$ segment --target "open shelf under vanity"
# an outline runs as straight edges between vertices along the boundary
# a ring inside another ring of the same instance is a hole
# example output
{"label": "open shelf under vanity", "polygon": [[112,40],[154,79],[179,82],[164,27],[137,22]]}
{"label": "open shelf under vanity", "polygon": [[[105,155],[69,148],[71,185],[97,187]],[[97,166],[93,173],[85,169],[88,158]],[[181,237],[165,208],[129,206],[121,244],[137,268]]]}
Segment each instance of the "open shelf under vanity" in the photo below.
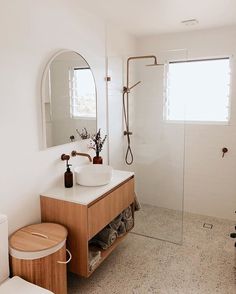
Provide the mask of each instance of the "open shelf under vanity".
{"label": "open shelf under vanity", "polygon": [[96,248],[101,251],[101,258],[93,269],[88,271],[88,278],[100,265],[113,251],[127,236],[128,234],[132,229],[126,233],[122,236],[117,238],[115,242],[107,249],[104,250],[98,247]]}

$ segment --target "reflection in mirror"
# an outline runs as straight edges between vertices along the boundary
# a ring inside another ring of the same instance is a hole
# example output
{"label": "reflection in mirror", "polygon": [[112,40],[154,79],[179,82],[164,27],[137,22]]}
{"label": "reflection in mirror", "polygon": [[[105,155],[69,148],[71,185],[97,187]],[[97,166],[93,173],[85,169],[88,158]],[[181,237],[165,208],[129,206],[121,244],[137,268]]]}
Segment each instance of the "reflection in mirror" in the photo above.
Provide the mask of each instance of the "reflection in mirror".
{"label": "reflection in mirror", "polygon": [[78,140],[89,138],[90,135],[96,133],[96,88],[93,74],[89,65],[83,57],[77,53],[72,51],[64,51],[64,52],[57,54],[50,62],[44,74],[42,87],[43,99],[43,112],[45,133],[46,135],[45,141],[46,147],[56,146]]}

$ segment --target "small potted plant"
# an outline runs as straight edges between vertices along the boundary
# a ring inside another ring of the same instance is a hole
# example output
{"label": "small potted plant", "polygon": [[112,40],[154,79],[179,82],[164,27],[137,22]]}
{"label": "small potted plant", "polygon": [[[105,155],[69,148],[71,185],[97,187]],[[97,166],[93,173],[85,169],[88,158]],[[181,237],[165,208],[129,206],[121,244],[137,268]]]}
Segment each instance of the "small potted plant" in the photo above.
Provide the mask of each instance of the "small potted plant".
{"label": "small potted plant", "polygon": [[101,129],[99,129],[97,133],[91,137],[92,143],[91,148],[95,150],[96,154],[96,155],[93,159],[93,164],[102,164],[103,162],[103,160],[101,156],[100,155],[100,151],[101,153],[104,144],[107,137],[107,134],[102,140],[101,133]]}

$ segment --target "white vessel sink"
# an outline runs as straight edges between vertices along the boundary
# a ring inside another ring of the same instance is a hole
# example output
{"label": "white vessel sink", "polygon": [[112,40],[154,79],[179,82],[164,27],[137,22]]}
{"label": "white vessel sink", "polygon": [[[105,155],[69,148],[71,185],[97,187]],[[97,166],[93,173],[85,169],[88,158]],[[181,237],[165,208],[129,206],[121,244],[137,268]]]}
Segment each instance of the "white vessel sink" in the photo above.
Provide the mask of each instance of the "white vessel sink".
{"label": "white vessel sink", "polygon": [[90,164],[92,165],[87,165],[76,167],[74,170],[77,184],[84,186],[101,186],[110,183],[112,176],[112,170],[113,170],[111,166],[99,164],[94,164],[96,165]]}

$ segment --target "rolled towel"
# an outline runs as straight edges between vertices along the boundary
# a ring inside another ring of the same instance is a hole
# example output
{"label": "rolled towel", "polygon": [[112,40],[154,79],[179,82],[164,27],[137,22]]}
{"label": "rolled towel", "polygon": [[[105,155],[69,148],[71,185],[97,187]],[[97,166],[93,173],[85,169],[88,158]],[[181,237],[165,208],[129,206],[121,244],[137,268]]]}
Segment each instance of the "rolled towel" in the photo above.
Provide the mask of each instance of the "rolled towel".
{"label": "rolled towel", "polygon": [[132,210],[130,205],[128,208],[127,208],[122,212],[123,218],[124,221],[129,219],[132,218]]}
{"label": "rolled towel", "polygon": [[135,219],[132,218],[124,220],[125,226],[127,232],[133,228],[134,224],[134,220]]}
{"label": "rolled towel", "polygon": [[93,243],[95,243],[97,244],[104,249],[106,249],[110,247],[115,241],[117,237],[118,236],[117,231],[112,228],[108,226],[107,226],[94,237]]}
{"label": "rolled towel", "polygon": [[101,257],[101,251],[95,250],[97,251],[90,250],[89,248],[89,270],[92,271],[96,266],[99,261],[100,261]]}
{"label": "rolled towel", "polygon": [[118,235],[118,237],[119,237],[123,236],[126,232],[126,227],[124,222],[122,221],[121,220],[120,225],[117,231]]}
{"label": "rolled towel", "polygon": [[108,249],[109,247],[107,244],[99,240],[95,239],[93,239],[91,243],[92,244],[93,244],[97,246],[98,246],[104,250]]}
{"label": "rolled towel", "polygon": [[136,193],[135,192],[134,201],[134,207],[135,211],[139,211],[141,209],[141,205],[137,197]]}
{"label": "rolled towel", "polygon": [[122,218],[122,214],[119,215],[108,225],[116,231],[118,231],[119,227],[120,227]]}

